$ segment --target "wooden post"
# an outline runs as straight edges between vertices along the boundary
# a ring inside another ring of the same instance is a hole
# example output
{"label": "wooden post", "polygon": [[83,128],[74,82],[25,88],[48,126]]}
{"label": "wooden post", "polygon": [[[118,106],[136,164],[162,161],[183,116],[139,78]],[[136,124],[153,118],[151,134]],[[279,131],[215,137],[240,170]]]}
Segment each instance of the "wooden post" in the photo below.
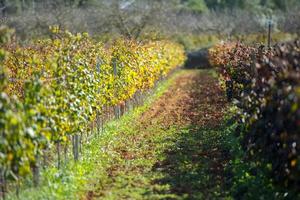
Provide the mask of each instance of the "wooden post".
{"label": "wooden post", "polygon": [[104,131],[104,124],[105,123],[104,119],[105,121],[104,116],[102,113],[100,117],[101,122],[100,133],[102,134]]}
{"label": "wooden post", "polygon": [[229,80],[226,80],[226,92],[227,100],[228,102],[232,102],[233,96],[233,83],[231,79],[227,79]]}
{"label": "wooden post", "polygon": [[16,182],[16,193],[17,199],[19,199],[20,187],[20,183],[19,176]]}
{"label": "wooden post", "polygon": [[[103,112],[103,108],[102,106],[101,111],[97,110],[96,122],[97,136],[101,135],[100,134],[101,128],[103,121],[101,120],[102,116],[103,113],[100,112]],[[102,62],[101,59],[97,58],[96,71],[97,69],[98,74],[102,73],[101,72],[101,66]],[[98,93],[100,93],[100,86],[98,89]]]}
{"label": "wooden post", "polygon": [[43,150],[43,152],[42,159],[43,157],[42,162],[42,168],[45,169],[47,164],[47,161],[46,150]]}
{"label": "wooden post", "polygon": [[40,178],[40,173],[39,164],[39,160],[40,156],[37,154],[35,157],[35,161],[34,165],[32,169],[33,175],[33,182],[35,187],[38,187]]}
{"label": "wooden post", "polygon": [[7,199],[6,198],[6,182],[5,175],[5,171],[4,169],[0,169],[1,170],[0,172],[1,172],[0,176],[1,190],[2,195],[1,195],[3,200]]}
{"label": "wooden post", "polygon": [[268,47],[270,50],[271,46],[271,35],[272,27],[272,23],[271,18],[268,22]]}
{"label": "wooden post", "polygon": [[256,79],[258,76],[258,72],[256,68],[256,58],[255,53],[252,53],[251,56],[251,66],[252,70],[251,70],[253,74],[253,75]]}
{"label": "wooden post", "polygon": [[79,139],[79,135],[77,134],[72,136],[73,144],[73,152],[74,160],[77,161],[79,160],[79,148],[80,144],[78,143],[80,143]]}
{"label": "wooden post", "polygon": [[[115,105],[114,107],[114,111],[115,119],[119,119],[120,117],[120,107],[119,105]],[[117,63],[115,58],[113,58],[113,70],[115,80],[117,77],[117,72],[118,74],[117,67]],[[117,91],[115,88],[114,94],[115,92],[115,96],[117,96]]]}
{"label": "wooden post", "polygon": [[65,144],[64,147],[64,165],[68,164],[67,163],[67,158],[68,148],[68,144]]}
{"label": "wooden post", "polygon": [[82,153],[83,139],[83,134],[81,131],[80,136],[79,142],[80,140],[79,145],[80,153]]}
{"label": "wooden post", "polygon": [[60,142],[58,141],[56,146],[57,148],[57,168],[60,169],[61,163],[60,147]]}
{"label": "wooden post", "polygon": [[96,136],[97,138],[100,134],[101,128],[101,115],[100,111],[97,111],[96,120]]}

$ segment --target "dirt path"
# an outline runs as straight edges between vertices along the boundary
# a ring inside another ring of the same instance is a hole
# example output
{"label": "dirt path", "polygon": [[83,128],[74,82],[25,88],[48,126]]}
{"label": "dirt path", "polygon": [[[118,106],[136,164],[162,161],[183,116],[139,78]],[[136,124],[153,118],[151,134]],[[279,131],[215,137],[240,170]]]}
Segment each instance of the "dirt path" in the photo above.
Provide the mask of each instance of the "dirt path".
{"label": "dirt path", "polygon": [[133,121],[117,140],[111,150],[114,157],[107,171],[108,177],[104,180],[100,180],[95,189],[88,192],[86,199],[211,199],[225,197],[226,193],[224,189],[226,181],[224,171],[229,156],[220,147],[223,113],[227,107],[221,90],[217,87],[217,81],[210,71],[189,70],[180,73],[165,94],[152,104],[150,109],[138,119]]}
{"label": "dirt path", "polygon": [[153,120],[160,119],[160,122],[167,126],[172,125],[187,126],[185,125],[209,126],[213,126],[219,123],[222,119],[223,113],[222,113],[225,103],[222,91],[219,89],[217,80],[213,77],[212,72],[195,70],[189,70],[177,78],[167,92],[157,101],[153,104],[149,111],[144,113],[141,120],[147,126],[149,121]]}

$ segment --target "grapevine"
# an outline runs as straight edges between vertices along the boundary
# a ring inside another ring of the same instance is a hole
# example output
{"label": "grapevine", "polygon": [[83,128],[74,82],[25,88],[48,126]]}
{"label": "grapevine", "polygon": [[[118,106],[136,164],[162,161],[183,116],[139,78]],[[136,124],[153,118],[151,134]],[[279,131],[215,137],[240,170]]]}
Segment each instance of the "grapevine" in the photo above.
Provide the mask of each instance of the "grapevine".
{"label": "grapevine", "polygon": [[101,43],[94,40],[87,34],[73,34],[67,31],[61,31],[56,27],[52,27],[53,34],[51,38],[37,41],[28,46],[10,45],[4,47],[2,65],[0,85],[1,89],[0,110],[0,130],[1,134],[0,161],[1,175],[7,180],[17,181],[31,174],[38,164],[38,158],[42,156],[47,149],[69,144],[73,136],[89,131],[89,124],[93,123],[99,114],[103,114],[105,106],[115,106],[133,97],[136,92],[150,89],[163,76],[167,75],[172,69],[183,64],[185,57],[183,47],[175,43],[167,41],[159,41],[140,43],[131,40],[119,39],[112,45],[108,47]]}

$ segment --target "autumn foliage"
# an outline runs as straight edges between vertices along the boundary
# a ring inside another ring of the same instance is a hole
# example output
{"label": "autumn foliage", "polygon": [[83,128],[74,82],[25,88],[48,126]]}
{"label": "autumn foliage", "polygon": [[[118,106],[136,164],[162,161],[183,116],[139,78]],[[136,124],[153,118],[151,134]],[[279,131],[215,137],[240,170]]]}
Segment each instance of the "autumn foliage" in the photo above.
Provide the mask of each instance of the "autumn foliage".
{"label": "autumn foliage", "polygon": [[129,40],[119,39],[111,45],[105,45],[94,40],[87,34],[75,34],[52,27],[53,34],[51,38],[37,41],[30,45],[23,46],[10,44],[5,45],[2,55],[2,63],[0,81],[1,94],[0,99],[0,163],[1,173],[5,179],[17,180],[31,173],[31,169],[37,165],[36,159],[42,155],[45,149],[53,149],[58,144],[71,143],[74,135],[89,131],[87,125],[91,123],[104,112],[103,108],[120,104],[133,97],[135,93],[150,89],[160,78],[165,76],[173,69],[183,64],[185,57],[183,46],[167,41],[151,41],[142,43]]}
{"label": "autumn foliage", "polygon": [[242,143],[249,156],[256,161],[268,166],[272,179],[283,186],[297,190],[299,190],[300,180],[300,117],[300,40],[296,41],[277,45],[269,49],[262,46],[256,48],[241,44],[221,44],[211,49],[210,54],[212,63],[217,67],[220,72],[221,80],[227,81],[226,87],[227,93],[231,93],[231,98],[238,108],[238,114],[240,117],[240,122],[244,129],[242,136]]}

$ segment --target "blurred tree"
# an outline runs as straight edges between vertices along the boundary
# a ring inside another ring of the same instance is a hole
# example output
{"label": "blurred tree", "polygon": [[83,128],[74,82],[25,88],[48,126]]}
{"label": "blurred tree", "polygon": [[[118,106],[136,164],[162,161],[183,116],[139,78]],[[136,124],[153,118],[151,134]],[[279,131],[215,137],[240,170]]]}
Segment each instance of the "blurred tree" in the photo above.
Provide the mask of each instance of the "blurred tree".
{"label": "blurred tree", "polygon": [[275,8],[280,9],[286,11],[288,11],[289,8],[292,8],[300,5],[300,0],[273,0],[275,7]]}
{"label": "blurred tree", "polygon": [[182,5],[183,3],[184,9],[187,9],[185,10],[193,12],[197,13],[201,13],[208,10],[208,8],[205,1],[203,0],[182,0]]}
{"label": "blurred tree", "polygon": [[[300,0],[170,0],[166,1],[160,0],[152,0],[158,3],[164,4],[167,2],[176,2],[181,4],[181,9],[182,7],[186,10],[196,13],[201,13],[210,9],[216,10],[227,9],[233,9],[238,8],[248,10],[256,10],[260,7],[266,7],[274,9],[280,9],[286,11],[290,8],[296,5],[300,5]],[[98,5],[104,4],[108,4],[114,0],[104,0],[0,0],[0,12],[1,8],[7,12],[12,13],[16,13],[27,9],[34,8],[36,4],[51,4],[68,6],[75,7],[85,7]],[[124,4],[129,4],[132,2],[136,3],[139,2],[146,2],[150,0],[119,0]]]}
{"label": "blurred tree", "polygon": [[260,4],[260,0],[205,0],[206,3],[209,9],[223,9],[230,8],[228,9],[239,8],[249,10],[259,6]]}

